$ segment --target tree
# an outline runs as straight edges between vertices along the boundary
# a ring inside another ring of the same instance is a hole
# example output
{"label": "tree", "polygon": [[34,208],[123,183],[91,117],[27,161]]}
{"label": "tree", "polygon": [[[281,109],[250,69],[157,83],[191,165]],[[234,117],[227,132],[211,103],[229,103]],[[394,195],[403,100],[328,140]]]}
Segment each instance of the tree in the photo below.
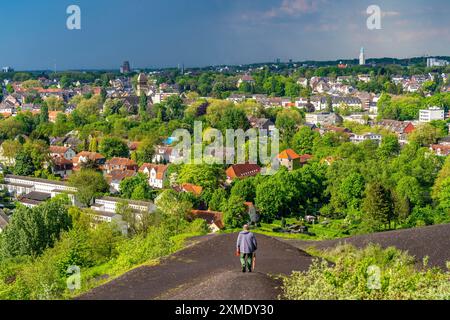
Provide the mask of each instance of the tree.
{"label": "tree", "polygon": [[446,193],[442,190],[444,190],[448,179],[450,179],[450,157],[447,157],[447,158],[434,183],[432,190],[432,196],[435,201],[440,202],[442,199],[442,195]]}
{"label": "tree", "polygon": [[312,154],[313,152],[314,141],[315,139],[320,137],[320,134],[317,132],[312,130],[308,127],[306,126],[302,126],[298,132],[293,136],[291,144],[292,148],[300,155],[305,154]]}
{"label": "tree", "polygon": [[269,222],[276,218],[279,218],[285,216],[289,216],[292,212],[296,212],[298,209],[301,190],[298,187],[292,176],[285,168],[281,168],[275,175],[267,177],[261,183],[257,184],[255,201],[256,207],[260,210],[262,219]]}
{"label": "tree", "polygon": [[151,163],[155,154],[155,147],[158,143],[159,141],[159,137],[153,136],[148,136],[141,141],[137,149],[137,162],[141,164],[144,163]]}
{"label": "tree", "polygon": [[40,123],[47,123],[49,120],[49,112],[48,107],[46,103],[45,103],[41,106],[41,110],[39,115],[39,119]]}
{"label": "tree", "polygon": [[165,190],[155,199],[155,203],[157,207],[173,221],[175,225],[175,230],[178,234],[179,230],[180,224],[188,215],[192,209],[192,203],[183,199],[180,194],[179,194],[173,190]]}
{"label": "tree", "polygon": [[241,129],[246,130],[250,127],[249,122],[245,113],[243,110],[232,107],[234,108],[229,108],[225,110],[221,120],[220,123],[220,127],[222,130],[231,129],[235,130],[237,129]]}
{"label": "tree", "polygon": [[67,209],[69,202],[68,197],[64,195],[52,199],[34,208],[30,208],[20,205],[18,206],[8,227],[5,232],[6,249],[11,257],[28,255],[31,256],[36,256],[40,254],[48,247],[52,247],[56,240],[58,240],[62,232],[70,229],[72,222]]}
{"label": "tree", "polygon": [[182,166],[178,176],[178,183],[190,183],[201,186],[204,188],[215,190],[222,179],[223,182],[225,176],[224,171],[221,167],[214,165],[209,165],[203,164],[199,165],[191,164],[187,164]]}
{"label": "tree", "polygon": [[161,104],[163,112],[163,119],[164,121],[168,121],[176,119],[182,119],[184,114],[184,108],[182,99],[178,96],[177,95],[173,95],[169,97]]}
{"label": "tree", "polygon": [[145,94],[141,94],[139,101],[139,106],[138,113],[141,121],[147,121],[148,119],[147,106],[148,100],[147,102],[147,97]]}
{"label": "tree", "polygon": [[302,119],[300,114],[297,110],[291,109],[284,109],[278,113],[275,121],[276,126],[280,131],[281,136],[284,142],[289,142],[292,138],[301,122]]}
{"label": "tree", "polygon": [[89,151],[92,152],[97,152],[98,150],[98,142],[97,137],[96,139],[95,137],[91,139],[89,145]]}
{"label": "tree", "polygon": [[447,212],[449,212],[450,208],[450,177],[448,177],[441,181],[439,192],[436,194],[439,205],[439,207],[443,209]]}
{"label": "tree", "polygon": [[29,176],[33,175],[36,169],[34,165],[33,160],[30,155],[30,154],[23,150],[16,155],[14,170],[13,171],[15,175]]}
{"label": "tree", "polygon": [[244,203],[243,199],[237,196],[230,196],[230,198],[224,203],[223,208],[224,222],[227,227],[232,228],[242,227],[248,221],[247,208]]}
{"label": "tree", "polygon": [[88,208],[94,198],[108,191],[109,187],[102,174],[92,169],[83,169],[69,176],[69,185],[77,188],[76,199],[82,204]]}
{"label": "tree", "polygon": [[256,190],[255,183],[256,179],[253,177],[248,177],[244,179],[238,179],[234,181],[233,182],[231,190],[231,195],[233,196],[237,196],[245,200],[245,201],[254,202],[255,200],[256,194]]}
{"label": "tree", "polygon": [[382,226],[386,225],[390,226],[390,224],[393,219],[393,208],[392,197],[391,193],[388,189],[384,187],[382,183],[375,181],[376,182],[369,183],[366,189],[366,196],[363,203],[363,210],[365,214],[363,218],[371,227],[378,229]]}
{"label": "tree", "polygon": [[223,208],[224,203],[227,201],[227,193],[224,189],[220,188],[219,188],[214,191],[208,204],[208,206],[209,210],[216,211],[221,211]]}
{"label": "tree", "polygon": [[392,134],[391,134],[384,136],[378,149],[377,152],[380,158],[385,160],[393,156],[397,155],[400,151],[400,145],[396,136]]}
{"label": "tree", "polygon": [[119,187],[120,193],[123,198],[135,200],[145,200],[152,199],[152,190],[148,183],[148,177],[142,173],[138,173],[137,175],[130,177],[126,178],[122,180]]}
{"label": "tree", "polygon": [[336,192],[332,192],[332,198],[331,202],[338,211],[340,209],[344,211],[348,210],[359,210],[362,199],[364,194],[365,184],[364,177],[358,173],[354,172],[348,174],[342,181],[338,188],[337,188]]}
{"label": "tree", "polygon": [[109,159],[115,157],[128,157],[129,153],[129,150],[127,145],[122,139],[114,137],[107,137],[102,139],[99,145],[99,152]]}
{"label": "tree", "polygon": [[121,215],[123,219],[128,225],[128,231],[130,235],[134,235],[144,233],[146,232],[150,225],[151,216],[151,212],[141,212],[137,213],[130,207],[128,202],[125,200],[118,203],[116,207],[116,212],[114,213]]}
{"label": "tree", "polygon": [[14,159],[19,153],[22,149],[22,146],[19,141],[15,140],[6,140],[2,143],[1,147],[3,151],[3,157],[9,159],[7,162],[8,165],[13,165],[14,163]]}
{"label": "tree", "polygon": [[42,170],[46,164],[50,161],[49,151],[49,147],[46,141],[40,140],[28,140],[24,145],[24,151],[31,156],[35,170]]}
{"label": "tree", "polygon": [[332,98],[331,96],[327,96],[326,100],[327,108],[326,106],[326,111],[331,113],[332,111],[333,113],[333,105]]}
{"label": "tree", "polygon": [[437,140],[443,136],[441,131],[440,129],[435,127],[429,123],[425,123],[418,126],[417,127],[409,136],[409,140],[418,144],[422,146],[428,146],[437,142]]}
{"label": "tree", "polygon": [[14,89],[11,83],[9,83],[6,85],[6,89],[9,94],[10,94],[14,93]]}

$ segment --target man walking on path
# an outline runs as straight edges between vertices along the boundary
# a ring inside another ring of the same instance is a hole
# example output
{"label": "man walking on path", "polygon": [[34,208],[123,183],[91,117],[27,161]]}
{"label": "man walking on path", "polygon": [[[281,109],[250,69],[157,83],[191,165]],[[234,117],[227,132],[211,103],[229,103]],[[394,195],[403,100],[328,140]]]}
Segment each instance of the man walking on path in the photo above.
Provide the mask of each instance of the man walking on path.
{"label": "man walking on path", "polygon": [[254,256],[254,253],[257,249],[257,243],[256,238],[253,233],[249,232],[249,227],[246,223],[243,228],[244,230],[240,232],[237,241],[237,251],[240,255],[240,259],[242,267],[242,272],[246,272],[246,269],[248,269],[248,272],[252,272],[252,264]]}

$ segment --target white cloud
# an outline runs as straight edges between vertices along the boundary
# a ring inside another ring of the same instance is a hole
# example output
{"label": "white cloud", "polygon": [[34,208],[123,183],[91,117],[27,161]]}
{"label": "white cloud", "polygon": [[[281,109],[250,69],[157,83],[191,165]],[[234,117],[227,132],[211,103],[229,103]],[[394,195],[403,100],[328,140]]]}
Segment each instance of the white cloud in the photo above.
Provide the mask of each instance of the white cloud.
{"label": "white cloud", "polygon": [[325,0],[283,0],[279,7],[274,8],[264,13],[264,16],[268,18],[272,18],[286,16],[292,16],[305,14],[312,13],[317,11],[320,4],[325,2]]}

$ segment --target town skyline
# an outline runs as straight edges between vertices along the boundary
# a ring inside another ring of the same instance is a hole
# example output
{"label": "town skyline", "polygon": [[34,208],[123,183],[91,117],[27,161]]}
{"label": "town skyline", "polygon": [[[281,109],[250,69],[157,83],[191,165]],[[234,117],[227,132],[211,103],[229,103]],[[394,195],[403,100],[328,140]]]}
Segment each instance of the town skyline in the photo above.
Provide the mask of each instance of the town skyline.
{"label": "town skyline", "polygon": [[[15,30],[2,36],[9,49],[0,52],[0,65],[12,65],[17,70],[54,70],[72,70],[113,69],[124,60],[130,60],[135,68],[157,68],[174,67],[183,63],[188,67],[200,67],[216,65],[234,65],[273,61],[277,59],[298,61],[315,60],[325,61],[357,57],[358,49],[365,46],[368,58],[449,55],[445,41],[435,41],[439,38],[448,38],[450,29],[448,21],[445,17],[450,11],[450,3],[434,0],[426,2],[420,0],[408,1],[377,1],[381,11],[381,30],[369,30],[366,25],[368,15],[366,11],[372,2],[351,0],[335,2],[324,0],[261,0],[256,4],[239,1],[198,1],[194,4],[179,0],[174,0],[167,3],[154,1],[150,2],[97,1],[93,3],[83,0],[73,3],[81,8],[81,30],[70,30],[66,29],[67,7],[73,4],[69,1],[50,1],[43,4],[24,1],[2,4],[0,10],[10,13],[0,21],[0,30]],[[35,36],[44,33],[45,37]]]}

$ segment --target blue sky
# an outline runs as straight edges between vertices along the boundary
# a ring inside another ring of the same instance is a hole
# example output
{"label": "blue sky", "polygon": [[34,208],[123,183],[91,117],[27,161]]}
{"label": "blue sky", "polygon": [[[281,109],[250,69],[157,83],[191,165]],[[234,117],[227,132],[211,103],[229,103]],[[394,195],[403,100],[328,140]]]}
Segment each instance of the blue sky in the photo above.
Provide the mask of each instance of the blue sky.
{"label": "blue sky", "polygon": [[[9,65],[19,70],[30,69],[53,69],[55,64],[57,69],[104,68],[118,68],[123,60],[130,60],[132,67],[169,67],[183,63],[187,66],[199,66],[273,61],[277,58],[298,61],[311,59],[322,60],[357,57],[361,46],[365,46],[368,57],[409,57],[423,55],[450,55],[450,1],[445,0],[205,0],[16,0],[0,2],[0,66]],[[382,30],[368,30],[366,26],[366,8],[372,4],[380,6],[382,12]],[[71,3],[81,7],[81,30],[67,30],[66,25],[66,9]]]}

